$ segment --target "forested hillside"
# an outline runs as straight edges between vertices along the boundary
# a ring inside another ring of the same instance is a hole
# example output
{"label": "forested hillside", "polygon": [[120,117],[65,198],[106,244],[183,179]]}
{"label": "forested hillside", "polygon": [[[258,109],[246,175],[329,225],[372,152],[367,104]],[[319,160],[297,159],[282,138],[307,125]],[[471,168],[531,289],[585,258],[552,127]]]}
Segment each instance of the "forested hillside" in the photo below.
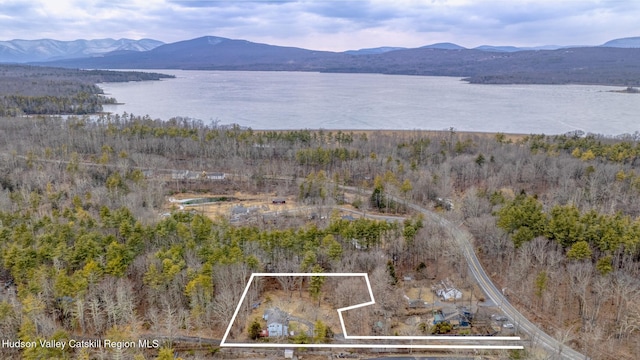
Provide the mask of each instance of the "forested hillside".
{"label": "forested hillside", "polygon": [[51,66],[111,69],[174,69],[252,71],[306,71],[344,73],[373,73],[407,75],[464,77],[473,83],[496,84],[594,84],[625,86],[640,86],[640,64],[637,60],[640,55],[640,48],[581,47],[551,50],[537,50],[510,52],[498,52],[450,47],[444,48],[427,47],[395,50],[379,53],[355,54],[311,50],[262,44],[247,41],[208,36],[160,46],[146,52],[116,53],[100,57],[69,59],[42,63]]}
{"label": "forested hillside", "polygon": [[[448,232],[410,213],[398,198],[433,208],[475,233],[475,246],[495,280],[511,300],[547,331],[593,359],[632,359],[640,349],[640,202],[640,146],[636,137],[613,139],[596,136],[522,136],[410,131],[335,132],[326,130],[266,131],[205,125],[199,121],[177,118],[164,121],[124,114],[97,118],[0,118],[0,277],[4,286],[0,293],[0,337],[7,339],[131,338],[195,334],[215,339],[230,319],[249,274],[256,271],[291,272],[301,271],[370,272],[385,313],[391,318],[403,300],[397,278],[406,273],[440,276],[451,271],[466,276],[466,262],[450,244]],[[403,215],[408,219],[399,223],[362,219],[353,222],[332,214],[325,217],[282,216],[270,221],[231,223],[226,217],[210,218],[197,212],[166,208],[166,198],[178,191],[202,191],[215,186],[216,191],[289,194],[308,207],[335,206],[348,201],[338,184],[358,187],[361,195],[348,199],[358,211]],[[27,358],[69,358],[157,356],[142,349],[3,349],[3,355]],[[230,175],[220,183],[179,181],[163,175],[173,170],[220,171]],[[325,300],[339,305],[349,288],[326,289]],[[450,198],[455,206],[451,212],[438,207],[437,198]],[[516,356],[535,358],[534,344]],[[362,240],[356,250],[352,239]],[[170,341],[163,352],[172,353]]]}
{"label": "forested hillside", "polygon": [[102,70],[78,70],[18,65],[0,65],[0,116],[13,116],[27,114],[90,114],[102,112],[102,104],[115,103],[116,99],[105,97],[103,91],[95,84],[103,82],[116,82],[156,80],[173,76],[153,73],[131,72],[118,72]]}

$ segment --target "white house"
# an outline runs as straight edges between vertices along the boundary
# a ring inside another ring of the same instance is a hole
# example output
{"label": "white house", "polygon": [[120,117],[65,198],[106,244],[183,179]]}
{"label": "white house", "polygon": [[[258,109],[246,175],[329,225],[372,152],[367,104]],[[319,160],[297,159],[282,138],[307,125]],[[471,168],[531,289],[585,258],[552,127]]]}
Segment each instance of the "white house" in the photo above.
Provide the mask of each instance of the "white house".
{"label": "white house", "polygon": [[288,314],[278,308],[271,308],[264,311],[263,319],[267,321],[267,329],[269,337],[277,337],[288,336],[288,325],[289,323]]}
{"label": "white house", "polygon": [[439,289],[436,291],[437,295],[444,299],[445,300],[457,299],[461,299],[462,297],[462,292],[455,288],[448,288],[446,289]]}
{"label": "white house", "polygon": [[453,299],[457,300],[462,298],[462,292],[453,286],[453,285],[448,279],[441,281],[441,283],[433,288],[436,294],[444,300],[453,300]]}
{"label": "white house", "polygon": [[186,170],[173,170],[172,173],[172,179],[177,180],[185,179],[187,177],[188,173],[188,171]]}
{"label": "white house", "polygon": [[206,173],[206,178],[210,180],[224,180],[225,178],[225,173],[217,172],[208,172],[210,173]]}
{"label": "white house", "polygon": [[201,173],[196,172],[187,170],[173,170],[172,173],[172,179],[175,180],[193,180],[201,178]]}

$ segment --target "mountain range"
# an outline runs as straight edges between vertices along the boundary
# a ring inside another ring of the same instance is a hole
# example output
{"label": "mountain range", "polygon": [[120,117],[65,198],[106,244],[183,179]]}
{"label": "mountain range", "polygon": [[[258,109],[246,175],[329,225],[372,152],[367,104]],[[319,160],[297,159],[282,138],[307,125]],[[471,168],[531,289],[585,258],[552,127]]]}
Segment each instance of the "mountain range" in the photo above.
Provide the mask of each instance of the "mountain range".
{"label": "mountain range", "polygon": [[108,53],[126,51],[134,51],[136,52],[147,51],[164,44],[160,41],[149,39],[134,40],[128,39],[120,39],[116,40],[109,38],[104,39],[63,41],[49,39],[31,40],[20,40],[0,41],[0,62],[9,63],[23,63],[87,57]]}
{"label": "mountain range", "polygon": [[[153,40],[79,40],[75,42],[57,42],[53,40],[35,40],[27,45],[16,39],[12,49],[22,49],[24,59],[29,54],[37,54],[46,61],[29,61],[30,64],[72,68],[113,69],[151,69],[305,71],[344,73],[369,73],[463,77],[472,82],[483,83],[534,83],[555,84],[580,83],[639,86],[640,80],[640,37],[612,40],[600,46],[582,47],[546,47],[539,49],[525,49],[508,46],[482,46],[475,49],[468,49],[452,43],[439,43],[416,48],[385,47],[342,52],[319,51],[293,47],[278,46],[212,36],[206,36],[198,38],[166,44]],[[0,47],[0,62],[7,61],[2,55],[8,51]]]}
{"label": "mountain range", "polygon": [[[119,54],[126,52],[141,52],[148,51],[165,44],[161,41],[150,39],[133,40],[124,38],[116,40],[109,38],[104,39],[64,41],[50,39],[30,40],[22,40],[18,39],[7,41],[0,41],[0,63],[18,63],[41,62]],[[512,52],[534,50],[554,50],[562,48],[581,47],[590,47],[588,46],[563,46],[551,45],[532,47],[482,45],[472,49],[496,52]],[[601,45],[603,47],[640,48],[640,37],[630,37],[611,40]],[[368,55],[408,49],[404,47],[383,46],[376,48],[369,48],[345,51],[344,54],[355,55]],[[434,43],[420,48],[428,48],[452,50],[468,49],[453,43]],[[204,37],[218,42],[225,38],[211,37]]]}

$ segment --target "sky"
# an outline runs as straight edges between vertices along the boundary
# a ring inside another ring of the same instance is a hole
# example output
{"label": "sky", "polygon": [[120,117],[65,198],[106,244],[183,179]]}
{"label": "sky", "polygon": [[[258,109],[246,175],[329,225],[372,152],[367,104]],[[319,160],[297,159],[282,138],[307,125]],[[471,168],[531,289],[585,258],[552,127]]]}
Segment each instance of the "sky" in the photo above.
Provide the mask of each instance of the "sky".
{"label": "sky", "polygon": [[291,0],[259,1],[236,0],[0,0],[0,40],[24,39],[28,40],[45,39],[66,40],[111,38],[154,39],[169,43],[209,35],[284,46],[292,46],[318,50],[340,51],[385,46],[416,47],[442,42],[451,42],[469,48],[484,45],[538,46],[547,45],[599,45],[611,39],[640,36],[640,1],[636,0],[322,0],[295,1]]}

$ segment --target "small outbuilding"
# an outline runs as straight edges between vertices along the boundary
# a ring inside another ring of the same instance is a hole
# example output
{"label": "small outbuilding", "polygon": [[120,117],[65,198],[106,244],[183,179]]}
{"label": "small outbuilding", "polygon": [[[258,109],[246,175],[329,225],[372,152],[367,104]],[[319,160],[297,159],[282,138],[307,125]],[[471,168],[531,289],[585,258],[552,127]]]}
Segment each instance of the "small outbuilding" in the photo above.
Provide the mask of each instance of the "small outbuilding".
{"label": "small outbuilding", "polygon": [[237,205],[231,208],[231,214],[234,216],[245,215],[249,213],[249,209],[245,207],[242,205]]}

